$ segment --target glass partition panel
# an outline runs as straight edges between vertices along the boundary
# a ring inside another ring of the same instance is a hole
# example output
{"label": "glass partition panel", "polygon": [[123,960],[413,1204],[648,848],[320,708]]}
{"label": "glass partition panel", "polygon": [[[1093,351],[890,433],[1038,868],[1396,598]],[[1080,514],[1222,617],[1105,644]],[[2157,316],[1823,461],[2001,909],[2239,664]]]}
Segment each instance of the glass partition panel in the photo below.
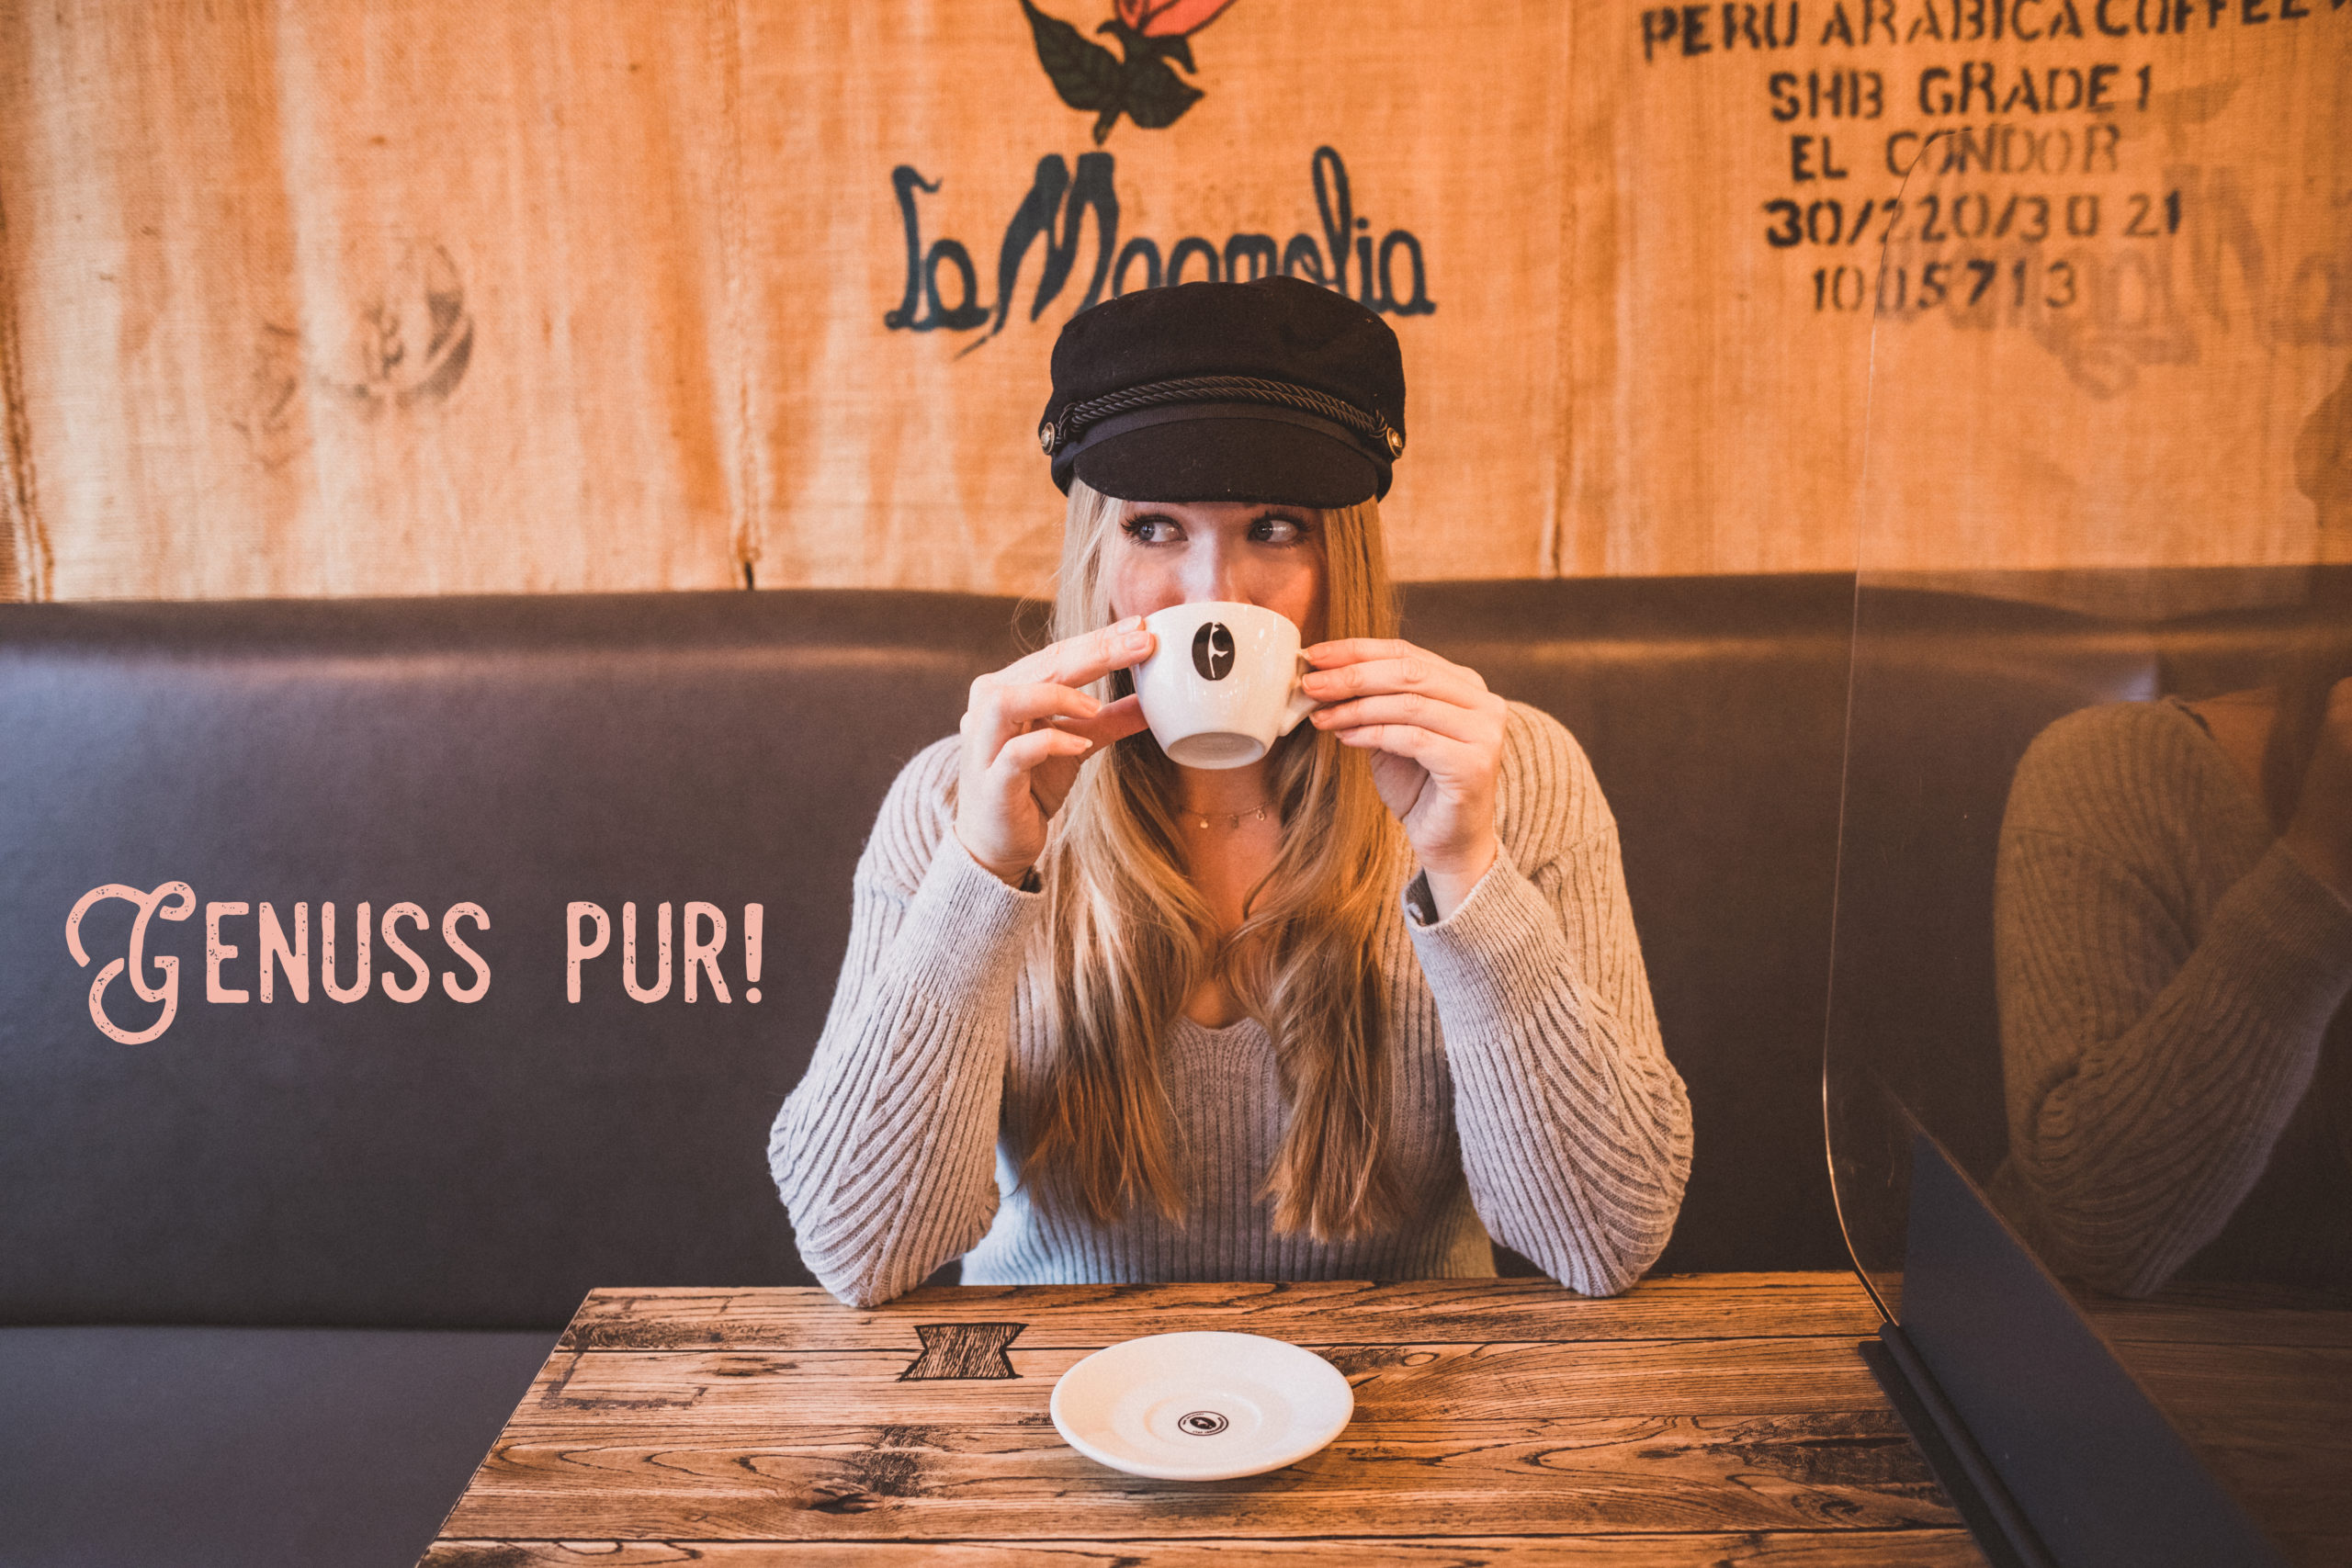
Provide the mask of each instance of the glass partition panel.
{"label": "glass partition panel", "polygon": [[[2207,28],[2132,38],[2102,59],[1974,63],[1920,79],[1907,175],[1876,201],[1874,243],[1824,285],[1865,293],[1874,326],[1826,1096],[1834,1181],[1855,1262],[1890,1314],[1900,1320],[1912,1134],[1924,1129],[1967,1172],[2213,1472],[2293,1560],[2340,1561],[2352,1513],[2352,7],[2275,30]],[[1936,107],[1965,89],[1984,113],[1945,116]]]}

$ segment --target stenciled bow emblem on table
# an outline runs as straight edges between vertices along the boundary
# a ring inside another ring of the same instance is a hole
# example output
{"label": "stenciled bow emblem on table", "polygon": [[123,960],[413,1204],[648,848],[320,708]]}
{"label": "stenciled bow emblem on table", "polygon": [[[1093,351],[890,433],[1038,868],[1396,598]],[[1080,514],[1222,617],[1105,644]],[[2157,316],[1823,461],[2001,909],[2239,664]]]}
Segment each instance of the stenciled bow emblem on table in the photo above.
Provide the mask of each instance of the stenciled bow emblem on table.
{"label": "stenciled bow emblem on table", "polygon": [[1030,0],[1022,0],[1040,62],[1063,101],[1071,107],[1098,114],[1091,133],[1096,145],[1104,142],[1122,112],[1142,129],[1165,129],[1187,111],[1204,94],[1179,76],[1168,62],[1174,61],[1188,73],[1196,72],[1188,39],[1233,4],[1233,0],[1115,0],[1115,16],[1095,30],[1114,34],[1124,51],[1124,60],[1081,35],[1075,26],[1041,12]]}

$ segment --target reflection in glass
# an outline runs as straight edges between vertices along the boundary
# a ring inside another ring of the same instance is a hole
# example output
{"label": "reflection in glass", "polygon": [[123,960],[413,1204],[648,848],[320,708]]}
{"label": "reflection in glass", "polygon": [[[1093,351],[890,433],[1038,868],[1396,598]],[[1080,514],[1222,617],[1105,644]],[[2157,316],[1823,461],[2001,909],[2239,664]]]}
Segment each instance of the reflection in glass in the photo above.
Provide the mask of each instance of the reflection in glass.
{"label": "reflection in glass", "polygon": [[2324,629],[2301,639],[2275,683],[2193,701],[2177,696],[2083,709],[2044,730],[2018,765],[2001,831],[1995,915],[2002,1060],[2011,1146],[1994,1191],[2057,1270],[2119,1295],[2145,1295],[2176,1278],[2352,1285],[2352,1017],[2342,1006],[2352,987],[2352,634]]}
{"label": "reflection in glass", "polygon": [[[2249,32],[2230,45],[2176,39],[2154,65],[2145,105],[2116,116],[2115,159],[2079,173],[2075,228],[2030,239],[2001,220],[2039,195],[1961,134],[1924,133],[1873,254],[1870,411],[1858,524],[1858,591],[1825,1099],[1839,1214],[1860,1270],[1893,1317],[1903,1318],[1913,1129],[1924,1129],[1981,1188],[2167,1421],[2289,1562],[2352,1562],[2352,207],[2344,175],[2347,34]],[[2148,231],[2092,217],[2161,212]]]}

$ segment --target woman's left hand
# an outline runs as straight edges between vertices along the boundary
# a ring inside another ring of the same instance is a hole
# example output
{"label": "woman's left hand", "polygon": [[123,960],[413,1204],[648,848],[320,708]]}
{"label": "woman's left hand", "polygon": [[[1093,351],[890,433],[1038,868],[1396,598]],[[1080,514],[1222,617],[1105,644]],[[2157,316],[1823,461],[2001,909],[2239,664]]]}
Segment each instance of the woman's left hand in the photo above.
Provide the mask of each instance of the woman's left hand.
{"label": "woman's left hand", "polygon": [[1346,745],[1371,750],[1374,784],[1384,802],[1400,821],[1427,876],[1442,919],[1458,906],[1496,858],[1495,786],[1504,739],[1507,707],[1476,673],[1400,639],[1351,638],[1317,644],[1305,650],[1313,670],[1301,680],[1304,693],[1324,705],[1309,716],[1316,728],[1332,732]]}

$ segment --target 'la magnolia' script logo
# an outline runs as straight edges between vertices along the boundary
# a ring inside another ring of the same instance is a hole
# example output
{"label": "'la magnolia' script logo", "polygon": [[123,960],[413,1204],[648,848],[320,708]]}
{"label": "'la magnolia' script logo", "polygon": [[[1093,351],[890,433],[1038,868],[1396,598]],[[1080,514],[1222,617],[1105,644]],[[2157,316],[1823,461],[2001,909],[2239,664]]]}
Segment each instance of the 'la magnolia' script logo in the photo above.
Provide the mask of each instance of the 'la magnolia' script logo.
{"label": "'la magnolia' script logo", "polygon": [[[1150,235],[1122,236],[1113,154],[1091,151],[1071,163],[1057,152],[1038,159],[1031,186],[1004,229],[996,254],[993,301],[986,298],[972,251],[958,238],[942,236],[926,245],[917,198],[943,188],[907,163],[890,175],[905,235],[905,283],[901,302],[883,316],[888,331],[978,333],[958,355],[998,335],[1009,321],[1027,259],[1042,250],[1042,267],[1026,314],[1035,322],[1069,283],[1090,230],[1095,254],[1078,311],[1135,289],[1198,281],[1244,282],[1278,274],[1331,288],[1378,312],[1404,317],[1435,313],[1422,243],[1406,228],[1380,231],[1354,209],[1348,171],[1338,150],[1324,144],[1312,154],[1309,171],[1320,234],[1306,225],[1284,240],[1277,231],[1183,236],[1166,247]],[[1235,0],[1114,0],[1114,15],[1095,30],[1114,36],[1125,58],[1083,37],[1078,28],[1021,0],[1040,63],[1064,104],[1095,114],[1091,139],[1100,147],[1123,115],[1146,130],[1169,128],[1204,95],[1172,69],[1196,70],[1189,39],[1229,7]]]}
{"label": "'la magnolia' script logo", "polygon": [[1015,304],[1023,270],[1033,253],[1042,253],[1042,267],[1025,315],[1035,321],[1071,282],[1083,243],[1091,235],[1094,260],[1078,310],[1136,288],[1189,281],[1247,281],[1278,273],[1329,288],[1378,312],[1402,317],[1434,314],[1423,247],[1416,233],[1397,227],[1374,237],[1373,220],[1357,213],[1349,171],[1339,151],[1328,145],[1316,149],[1307,170],[1317,222],[1283,241],[1268,232],[1234,232],[1222,244],[1200,234],[1182,238],[1165,252],[1153,238],[1138,234],[1121,242],[1121,209],[1113,153],[1082,152],[1074,168],[1058,153],[1039,160],[1031,188],[1013,214],[998,246],[993,304],[982,300],[978,270],[967,246],[951,236],[925,243],[916,196],[942,189],[906,164],[891,175],[904,230],[905,282],[901,303],[883,316],[886,329],[919,333],[983,331],[965,353],[1002,331]]}

